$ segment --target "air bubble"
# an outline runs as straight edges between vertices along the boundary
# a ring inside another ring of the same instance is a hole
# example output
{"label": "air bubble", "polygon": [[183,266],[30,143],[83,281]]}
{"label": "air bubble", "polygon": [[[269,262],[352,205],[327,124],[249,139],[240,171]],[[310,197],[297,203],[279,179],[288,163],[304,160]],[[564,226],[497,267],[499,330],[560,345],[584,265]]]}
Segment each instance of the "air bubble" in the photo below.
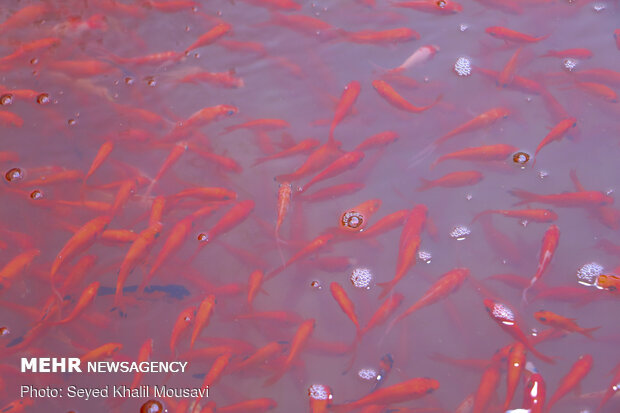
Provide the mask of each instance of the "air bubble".
{"label": "air bubble", "polygon": [[459,241],[465,240],[471,233],[471,231],[468,227],[463,225],[458,225],[460,226],[455,226],[452,230],[449,235],[453,238]]}
{"label": "air bubble", "polygon": [[599,264],[595,262],[591,262],[583,265],[578,269],[577,274],[578,283],[583,284],[581,285],[591,286],[595,285],[598,277],[604,271],[604,267]]}
{"label": "air bubble", "polygon": [[7,106],[12,104],[14,99],[14,97],[12,94],[8,94],[8,93],[0,96],[0,105]]}
{"label": "air bubble", "polygon": [[321,282],[317,280],[312,280],[310,284],[311,287],[318,290],[322,290],[323,287],[322,286]]}
{"label": "air bubble", "polygon": [[473,199],[473,195],[471,194],[466,194],[465,198],[467,201],[471,201]]}
{"label": "air bubble", "polygon": [[363,368],[358,371],[358,375],[361,379],[370,381],[371,380],[377,380],[378,375],[377,371],[371,368]]}
{"label": "air bubble", "polygon": [[355,268],[350,276],[350,280],[355,287],[360,288],[364,288],[369,289],[373,278],[371,271],[367,268]]}
{"label": "air bubble", "polygon": [[30,193],[30,198],[34,200],[39,200],[43,198],[43,193],[39,190],[35,190]]}
{"label": "air bubble", "polygon": [[8,171],[7,171],[5,175],[5,179],[10,182],[14,182],[22,180],[24,176],[22,170],[18,168],[13,168]]}
{"label": "air bubble", "polygon": [[440,8],[444,8],[447,4],[448,3],[444,0],[438,0],[436,3],[436,5]]}
{"label": "air bubble", "polygon": [[308,394],[309,398],[316,400],[332,400],[333,396],[330,388],[321,384],[313,384],[308,390]]}
{"label": "air bubble", "polygon": [[69,119],[67,122],[69,126],[74,126],[77,122],[76,120],[72,118],[73,119]]}
{"label": "air bubble", "polygon": [[538,172],[538,176],[541,180],[542,179],[546,178],[549,174],[549,172],[545,170],[541,170],[539,171]]}
{"label": "air bubble", "polygon": [[146,81],[148,86],[154,87],[157,84],[155,78],[153,77],[149,77],[145,78]]}
{"label": "air bubble", "polygon": [[454,66],[454,71],[460,76],[469,76],[471,73],[472,69],[471,65],[471,61],[469,58],[465,57],[459,57],[455,63]]}
{"label": "air bubble", "polygon": [[342,215],[340,222],[344,228],[356,230],[360,230],[363,225],[365,221],[363,214],[355,211],[348,211]]}
{"label": "air bubble", "polygon": [[208,240],[208,235],[204,233],[201,233],[197,236],[197,240],[201,242],[204,242]]}
{"label": "air bubble", "polygon": [[47,104],[51,101],[50,100],[49,94],[45,93],[42,93],[37,96],[36,100],[38,104]]}
{"label": "air bubble", "polygon": [[567,58],[562,61],[562,65],[565,71],[572,72],[575,68],[577,66],[577,62],[576,60],[571,58]]}
{"label": "air bubble", "polygon": [[419,260],[426,263],[426,264],[430,264],[432,259],[432,255],[430,252],[421,250],[421,251],[418,252],[418,256]]}
{"label": "air bubble", "polygon": [[134,83],[134,79],[130,77],[126,77],[124,80],[127,85],[132,85]]}
{"label": "air bubble", "polygon": [[464,32],[469,29],[469,25],[464,23],[461,23],[459,26],[459,30],[462,32]]}
{"label": "air bubble", "polygon": [[9,331],[8,327],[0,327],[0,337],[2,337],[6,336],[10,334],[10,329]]}
{"label": "air bubble", "polygon": [[523,169],[524,169],[526,164],[529,162],[530,156],[528,153],[520,151],[513,154],[513,162],[518,165]]}
{"label": "air bubble", "polygon": [[140,409],[140,413],[163,413],[164,409],[162,403],[156,400],[149,400],[143,404]]}
{"label": "air bubble", "polygon": [[600,12],[606,9],[606,5],[602,3],[597,3],[593,5],[593,10],[596,12]]}

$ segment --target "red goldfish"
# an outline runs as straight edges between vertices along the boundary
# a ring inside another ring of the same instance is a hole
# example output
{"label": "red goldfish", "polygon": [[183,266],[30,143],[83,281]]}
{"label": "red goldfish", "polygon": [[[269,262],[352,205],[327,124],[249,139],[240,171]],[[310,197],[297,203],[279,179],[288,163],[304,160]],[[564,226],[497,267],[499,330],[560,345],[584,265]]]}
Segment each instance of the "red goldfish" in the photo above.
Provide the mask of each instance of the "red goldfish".
{"label": "red goldfish", "polygon": [[544,311],[542,310],[534,313],[534,317],[543,324],[559,329],[570,332],[576,332],[584,335],[587,337],[592,339],[591,333],[599,329],[601,327],[585,328],[580,327],[573,318],[567,318],[554,313],[550,311]]}
{"label": "red goldfish", "polygon": [[546,39],[549,35],[539,37],[535,37],[519,32],[504,27],[496,26],[486,28],[485,32],[496,38],[501,39],[506,41],[510,41],[518,43],[535,43]]}
{"label": "red goldfish", "polygon": [[458,187],[462,186],[473,185],[479,182],[483,179],[483,175],[477,171],[460,171],[447,174],[442,177],[432,181],[420,177],[422,184],[416,191],[423,191],[437,187]]}
{"label": "red goldfish", "polygon": [[538,267],[535,274],[531,280],[529,286],[523,290],[522,298],[524,303],[527,303],[527,293],[532,287],[542,276],[546,270],[554,254],[558,244],[560,234],[559,229],[556,225],[552,224],[545,233],[542,242]]}
{"label": "red goldfish", "polygon": [[579,357],[579,358],[573,365],[568,373],[562,379],[557,389],[546,405],[546,411],[549,412],[555,403],[572,390],[577,387],[589,372],[592,366],[593,360],[591,355],[586,354]]}
{"label": "red goldfish", "polygon": [[415,106],[409,102],[397,92],[386,82],[382,80],[374,80],[372,84],[376,91],[391,105],[397,108],[408,112],[415,113],[422,112],[431,108],[441,99],[441,94],[434,102],[427,106],[419,107]]}

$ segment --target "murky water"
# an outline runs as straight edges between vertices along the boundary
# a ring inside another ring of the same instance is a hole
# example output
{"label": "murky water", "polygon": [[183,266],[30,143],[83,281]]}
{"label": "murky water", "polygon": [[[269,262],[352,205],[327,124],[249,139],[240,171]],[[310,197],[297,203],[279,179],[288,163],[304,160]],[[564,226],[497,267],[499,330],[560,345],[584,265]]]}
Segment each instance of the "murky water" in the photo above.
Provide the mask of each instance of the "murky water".
{"label": "murky water", "polygon": [[[618,185],[620,45],[618,1],[513,1],[411,2],[409,9],[387,1],[121,1],[114,0],[6,1],[0,11],[0,165],[4,182],[0,186],[0,406],[6,411],[136,412],[153,395],[152,385],[195,389],[209,383],[209,396],[194,407],[195,397],[158,398],[170,412],[206,411],[346,411],[342,405],[388,388],[386,396],[348,407],[354,411],[454,411],[471,394],[476,394],[475,408],[458,410],[490,413],[529,407],[526,383],[532,372],[521,372],[513,399],[504,407],[510,368],[502,349],[519,339],[486,312],[484,299],[504,304],[515,313],[517,327],[527,335],[527,358],[545,381],[548,402],[579,356],[592,355],[592,368],[552,407],[552,412],[595,412],[611,384],[618,364],[617,279],[597,275],[614,276],[620,249],[620,212],[612,203]],[[108,343],[110,351],[92,357],[100,361],[189,361],[186,373],[148,373],[138,380],[132,373],[19,373],[21,357],[80,357]],[[150,397],[19,397],[22,386],[92,389],[140,383],[151,387]],[[534,316],[541,308],[574,320],[582,328],[600,327],[590,337],[568,330],[544,339],[552,329]],[[424,376],[436,380],[440,387],[415,401],[412,387],[400,401],[391,386]],[[397,318],[434,286],[440,285],[437,300],[394,323]],[[465,277],[437,284],[440,276],[460,267]],[[598,412],[615,413],[620,407],[616,394]],[[372,145],[365,139],[387,130],[385,142]],[[310,172],[293,174],[313,152]],[[527,197],[519,207],[518,188],[547,198]],[[485,378],[495,366],[501,375],[497,385]],[[390,290],[377,284],[390,282],[400,270],[402,277]],[[392,226],[372,226],[392,214]],[[555,359],[552,365],[534,354],[535,350]],[[490,145],[485,151],[454,152]],[[193,330],[205,313],[209,322]],[[387,314],[372,318],[383,304]]]}

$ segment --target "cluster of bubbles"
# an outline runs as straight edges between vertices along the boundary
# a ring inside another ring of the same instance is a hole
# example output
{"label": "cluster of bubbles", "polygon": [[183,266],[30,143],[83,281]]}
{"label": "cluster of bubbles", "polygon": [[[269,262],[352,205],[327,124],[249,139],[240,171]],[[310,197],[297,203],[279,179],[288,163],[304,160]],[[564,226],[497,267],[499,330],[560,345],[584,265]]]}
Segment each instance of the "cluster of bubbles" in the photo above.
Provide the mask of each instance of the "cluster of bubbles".
{"label": "cluster of bubbles", "polygon": [[583,265],[577,270],[577,277],[578,283],[587,286],[593,286],[596,284],[598,277],[603,273],[604,267],[599,264],[595,262],[591,262]]}
{"label": "cluster of bubbles", "polygon": [[431,263],[432,258],[432,254],[429,252],[424,250],[420,250],[418,253],[418,256],[419,260],[428,264]]}
{"label": "cluster of bubbles", "polygon": [[455,226],[449,234],[451,238],[458,240],[456,241],[461,241],[466,239],[471,233],[471,229],[469,227],[462,225],[457,225],[459,226]]}
{"label": "cluster of bubbles", "polygon": [[330,390],[327,386],[320,384],[313,384],[308,390],[308,395],[311,399],[320,400],[331,400],[333,397]]}
{"label": "cluster of bubbles", "polygon": [[468,76],[472,73],[471,61],[469,58],[465,57],[459,57],[455,63],[454,67],[454,71],[460,76]]}
{"label": "cluster of bubbles", "polygon": [[563,60],[562,65],[565,70],[569,72],[571,72],[575,69],[577,65],[577,61],[575,59],[569,58],[567,58]]}
{"label": "cluster of bubbles", "polygon": [[369,289],[373,278],[371,271],[367,268],[355,268],[351,274],[350,279],[353,285],[358,288],[362,288]]}
{"label": "cluster of bubbles", "polygon": [[6,106],[12,104],[14,98],[12,94],[2,94],[4,95],[0,96],[0,105]]}
{"label": "cluster of bubbles", "polygon": [[316,289],[318,290],[322,290],[323,287],[322,286],[321,282],[317,280],[312,280],[310,284],[311,287]]}
{"label": "cluster of bubbles", "polygon": [[504,324],[509,324],[514,323],[515,318],[514,314],[511,309],[504,305],[500,303],[496,303],[491,310],[492,315],[496,318],[502,319]]}
{"label": "cluster of bubbles", "polygon": [[369,381],[373,380],[377,380],[378,375],[377,371],[371,368],[363,368],[358,371],[358,375],[361,379]]}

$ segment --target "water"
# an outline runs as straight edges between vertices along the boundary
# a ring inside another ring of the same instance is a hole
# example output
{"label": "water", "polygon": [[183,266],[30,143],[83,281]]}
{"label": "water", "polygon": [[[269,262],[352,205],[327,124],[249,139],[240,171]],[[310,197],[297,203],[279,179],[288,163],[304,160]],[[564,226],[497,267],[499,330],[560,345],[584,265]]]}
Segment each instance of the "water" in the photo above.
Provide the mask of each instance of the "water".
{"label": "water", "polygon": [[[548,401],[579,355],[592,354],[593,367],[581,382],[582,397],[569,393],[555,404],[551,412],[593,412],[611,381],[610,369],[618,364],[617,293],[596,288],[597,273],[613,275],[617,264],[619,215],[615,207],[568,207],[540,203],[512,206],[520,200],[509,192],[517,188],[544,195],[585,190],[616,196],[618,143],[617,75],[593,76],[591,69],[617,70],[620,55],[614,35],[620,13],[618,1],[556,1],[431,3],[432,13],[392,6],[386,1],[319,1],[277,11],[286,1],[7,1],[0,11],[0,68],[0,160],[1,174],[0,267],[21,255],[25,263],[11,274],[5,269],[0,296],[0,407],[19,402],[24,411],[137,412],[150,397],[113,398],[57,397],[20,398],[20,386],[93,389],[133,383],[134,374],[18,373],[21,357],[80,357],[106,343],[118,343],[123,347],[97,360],[135,361],[152,340],[151,361],[189,360],[187,373],[145,373],[139,384],[199,388],[216,360],[229,362],[200,405],[221,407],[255,399],[272,399],[230,411],[300,412],[355,401],[374,391],[417,377],[433,377],[441,386],[430,395],[396,405],[452,412],[476,389],[484,370],[476,360],[491,360],[497,350],[514,341],[486,313],[482,300],[490,297],[512,310],[522,331],[539,337],[546,328],[532,316],[541,308],[575,320],[583,328],[600,326],[591,339],[574,332],[536,344],[537,350],[558,360],[549,365],[528,352],[527,359],[545,380]],[[322,167],[292,182],[290,202],[276,235],[279,183],[273,179],[299,169],[311,149],[253,166],[256,161],[312,137],[325,145],[342,90],[353,81],[360,82],[360,94],[335,128],[334,136],[348,152],[377,132],[394,131],[399,139],[367,151],[362,162],[315,184],[302,197],[298,192]],[[423,203],[429,212],[418,240],[409,267],[388,298],[403,294],[402,303],[361,338],[355,349],[356,329],[327,286],[335,282],[342,286],[363,329],[383,302],[380,285],[394,278],[406,213],[395,216],[390,230],[377,236],[364,236],[381,218]],[[471,222],[484,209],[550,208],[558,215],[559,243],[546,270],[522,303],[522,293],[537,270],[542,240],[552,221],[490,214]],[[178,316],[212,294],[217,299],[207,325],[197,334],[194,349],[220,346],[195,360],[188,353],[193,325],[178,337],[175,353],[169,347]],[[62,261],[53,282],[65,300],[60,313],[52,309],[59,300],[50,283],[50,268],[73,234],[89,220],[112,214],[107,231]],[[472,274],[457,291],[405,318],[386,333],[390,322],[423,296],[440,275],[463,266]],[[118,274],[137,234],[145,235],[157,197],[165,197],[161,227],[123,268],[128,269],[122,300],[115,297]],[[516,152],[495,161],[446,160],[430,169],[439,156],[472,146],[511,144]],[[375,44],[347,41],[344,31],[415,29],[421,39]],[[415,107],[437,104],[419,114],[400,110],[374,90],[371,82],[382,78]],[[264,386],[286,363],[292,340],[303,320],[315,319],[310,336],[278,382]],[[338,229],[344,213],[371,199],[380,199],[380,208],[363,216],[363,232]],[[506,108],[508,115],[434,145],[436,139],[493,108]],[[480,182],[452,182],[419,193],[420,179],[434,180],[458,171],[480,171]],[[496,39],[484,31],[498,25],[543,39],[531,44]],[[87,286],[100,282],[97,296],[72,321],[53,325],[69,316]],[[578,125],[534,153],[549,131],[568,116]],[[434,45],[438,50],[402,72],[391,72],[423,45]],[[506,392],[505,360],[496,394],[484,412],[501,412]],[[190,412],[193,396],[158,400],[171,412]],[[180,235],[140,295],[140,288],[173,232]],[[264,362],[236,369],[237,364],[271,343],[273,351]],[[303,247],[323,234],[336,234],[312,252],[287,265]],[[523,46],[503,88],[488,73],[501,73],[519,46]],[[211,43],[183,53],[198,38],[221,23],[224,33],[212,34]],[[521,377],[509,409],[522,409],[525,378]],[[325,200],[303,200],[332,185],[344,185]],[[197,187],[224,188],[201,195],[174,196]],[[312,16],[324,23],[286,22],[292,16]],[[441,362],[440,356],[469,360],[467,367]],[[555,57],[542,57],[548,50],[581,49]],[[617,395],[600,412],[619,411]],[[277,119],[241,128],[226,129],[259,119]],[[220,221],[235,204],[240,210],[226,222]],[[197,111],[223,104],[219,115]],[[248,281],[255,270],[264,272],[262,280]],[[250,307],[247,295],[253,284],[256,289]],[[210,71],[191,83],[188,76]],[[200,210],[216,199],[224,204]]]}

